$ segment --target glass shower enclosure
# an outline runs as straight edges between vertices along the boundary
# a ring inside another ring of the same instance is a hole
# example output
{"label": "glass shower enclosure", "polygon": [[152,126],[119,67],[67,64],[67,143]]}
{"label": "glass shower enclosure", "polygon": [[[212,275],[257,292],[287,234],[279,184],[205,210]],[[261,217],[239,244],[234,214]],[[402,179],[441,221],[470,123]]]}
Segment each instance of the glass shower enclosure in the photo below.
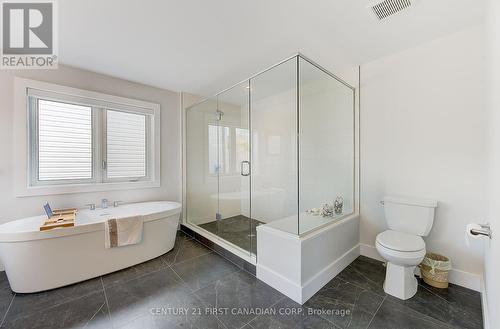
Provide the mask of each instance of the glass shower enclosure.
{"label": "glass shower enclosure", "polygon": [[186,161],[185,176],[186,182],[185,217],[188,224],[198,227],[210,237],[216,236],[240,251],[252,256],[257,254],[256,226],[267,225],[288,234],[301,236],[354,213],[355,149],[355,93],[354,88],[299,53],[238,84],[186,109]]}

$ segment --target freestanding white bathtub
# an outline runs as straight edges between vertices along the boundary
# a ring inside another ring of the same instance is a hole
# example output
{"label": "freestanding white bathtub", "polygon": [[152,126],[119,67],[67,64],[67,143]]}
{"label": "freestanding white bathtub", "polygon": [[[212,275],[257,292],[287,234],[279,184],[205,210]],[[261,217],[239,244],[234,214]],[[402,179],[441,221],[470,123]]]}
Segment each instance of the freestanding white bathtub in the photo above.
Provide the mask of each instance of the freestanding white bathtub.
{"label": "freestanding white bathtub", "polygon": [[[61,228],[40,232],[39,227],[45,216],[39,216],[16,220],[0,225],[0,258],[3,263],[12,291],[20,293],[31,293],[55,288],[78,282],[129,267],[164,254],[173,248],[182,204],[174,202],[160,201],[128,204],[113,208],[90,210],[81,210],[77,213],[75,227]],[[104,220],[131,216],[144,215],[143,238],[141,244],[108,249],[104,245]]]}

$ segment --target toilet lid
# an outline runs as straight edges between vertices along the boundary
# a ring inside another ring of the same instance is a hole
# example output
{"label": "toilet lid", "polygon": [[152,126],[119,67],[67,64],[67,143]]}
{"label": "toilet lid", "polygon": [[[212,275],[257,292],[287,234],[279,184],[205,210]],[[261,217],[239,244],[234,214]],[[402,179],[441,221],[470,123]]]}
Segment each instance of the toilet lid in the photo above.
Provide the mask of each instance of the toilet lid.
{"label": "toilet lid", "polygon": [[400,232],[389,230],[381,233],[377,236],[376,241],[381,245],[385,247],[393,250],[402,251],[419,251],[425,249],[425,243],[421,237],[416,235]]}

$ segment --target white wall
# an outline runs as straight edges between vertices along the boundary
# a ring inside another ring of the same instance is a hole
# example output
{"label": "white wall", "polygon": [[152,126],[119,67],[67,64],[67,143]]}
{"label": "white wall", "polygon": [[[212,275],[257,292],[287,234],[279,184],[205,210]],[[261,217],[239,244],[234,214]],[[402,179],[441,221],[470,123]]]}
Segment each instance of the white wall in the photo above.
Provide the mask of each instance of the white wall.
{"label": "white wall", "polygon": [[[171,91],[151,87],[87,71],[60,65],[58,70],[32,70],[0,71],[0,203],[0,223],[43,213],[42,205],[46,201],[50,202],[53,208],[66,207],[82,207],[89,202],[99,204],[101,198],[107,198],[111,201],[116,200],[127,202],[134,202],[148,200],[181,200],[181,167],[179,94]],[[53,83],[77,88],[158,103],[161,107],[161,188],[155,188],[106,192],[82,193],[74,194],[16,198],[14,194],[14,169],[16,165],[13,155],[14,151],[13,115],[15,110],[13,96],[14,76]]]}
{"label": "white wall", "polygon": [[315,68],[309,83],[302,82],[300,93],[300,115],[299,126],[300,130],[299,147],[299,161],[300,213],[313,208],[319,208],[326,203],[332,203],[337,196],[342,196],[344,200],[343,214],[351,214],[354,210],[354,133],[354,91]]}
{"label": "white wall", "polygon": [[498,235],[500,231],[500,187],[500,95],[500,22],[498,18],[500,15],[500,2],[497,0],[490,0],[488,13],[487,28],[488,40],[487,47],[488,97],[488,107],[490,111],[490,131],[492,131],[490,149],[491,154],[490,171],[490,213],[488,218],[493,232],[493,240],[486,240],[485,277],[485,285],[486,295],[484,300],[488,310],[485,318],[486,328],[496,328],[500,322],[500,315],[498,311],[498,302],[500,298],[500,283],[497,276],[500,272],[500,239]]}
{"label": "white wall", "polygon": [[488,120],[485,108],[484,75],[484,26],[477,26],[364,65],[361,69],[361,220],[360,242],[373,246],[377,234],[386,229],[383,209],[379,202],[386,195],[395,194],[433,198],[440,202],[431,234],[426,239],[427,249],[450,257],[455,269],[473,273],[482,273],[482,246],[475,242],[469,249],[464,242],[465,225],[470,222],[484,221],[487,217],[487,192]]}
{"label": "white wall", "polygon": [[[296,132],[296,94],[295,89],[291,88],[285,91],[274,94],[270,92],[273,78],[263,84],[258,83],[264,80],[257,80],[252,85],[255,90],[263,90],[263,93],[269,93],[262,97],[258,92],[254,92],[251,97],[252,101],[251,115],[253,140],[252,149],[252,217],[262,222],[267,223],[290,216],[297,217],[297,155]],[[268,79],[268,76],[261,76],[260,79]],[[269,71],[265,73],[275,74],[275,72]],[[281,83],[278,77],[277,83]],[[296,228],[291,232],[296,232]]]}

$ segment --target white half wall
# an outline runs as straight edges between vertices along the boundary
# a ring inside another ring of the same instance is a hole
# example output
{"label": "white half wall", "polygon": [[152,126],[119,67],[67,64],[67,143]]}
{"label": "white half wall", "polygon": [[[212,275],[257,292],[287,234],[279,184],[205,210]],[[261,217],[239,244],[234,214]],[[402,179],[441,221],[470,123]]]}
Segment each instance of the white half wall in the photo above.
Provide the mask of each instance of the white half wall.
{"label": "white half wall", "polygon": [[[57,70],[0,70],[0,155],[0,220],[0,224],[12,220],[42,214],[44,202],[50,202],[53,208],[75,207],[80,208],[89,203],[99,204],[102,198],[127,202],[162,200],[181,201],[181,150],[180,97],[178,93],[111,77],[80,69],[60,65]],[[14,169],[16,165],[13,155],[14,136],[13,127],[14,107],[14,76],[118,96],[147,101],[161,104],[161,186],[156,188],[70,194],[16,198],[14,192]]]}
{"label": "white half wall", "polygon": [[359,216],[354,214],[315,231],[302,237],[278,230],[267,225],[258,225],[257,230],[257,278],[284,294],[298,303],[303,304],[359,256],[359,242],[358,238],[359,226]]}
{"label": "white half wall", "polygon": [[361,206],[360,243],[374,247],[376,235],[387,228],[382,207],[379,202],[386,195],[394,194],[432,198],[439,201],[433,228],[429,236],[425,238],[427,250],[440,253],[450,257],[455,270],[475,274],[482,274],[482,244],[476,240],[467,248],[464,237],[466,224],[470,222],[482,222],[486,220],[488,200],[487,196],[488,122],[485,100],[484,61],[484,26],[476,26],[393,55],[362,65],[361,70]]}

